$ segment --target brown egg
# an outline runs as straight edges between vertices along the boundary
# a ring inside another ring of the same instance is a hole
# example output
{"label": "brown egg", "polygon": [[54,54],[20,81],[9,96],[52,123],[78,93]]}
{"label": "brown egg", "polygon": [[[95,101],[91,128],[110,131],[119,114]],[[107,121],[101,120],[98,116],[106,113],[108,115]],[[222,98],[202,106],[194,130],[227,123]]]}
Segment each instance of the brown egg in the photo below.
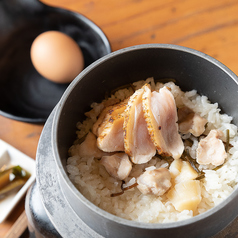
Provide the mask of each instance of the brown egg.
{"label": "brown egg", "polygon": [[69,83],[83,70],[84,66],[84,61],[82,52],[80,48],[76,42],[72,38],[65,34],[61,32],[57,31],[48,31],[41,34],[34,40],[32,44],[30,53],[32,62],[36,70],[44,77],[54,82],[59,83]]}

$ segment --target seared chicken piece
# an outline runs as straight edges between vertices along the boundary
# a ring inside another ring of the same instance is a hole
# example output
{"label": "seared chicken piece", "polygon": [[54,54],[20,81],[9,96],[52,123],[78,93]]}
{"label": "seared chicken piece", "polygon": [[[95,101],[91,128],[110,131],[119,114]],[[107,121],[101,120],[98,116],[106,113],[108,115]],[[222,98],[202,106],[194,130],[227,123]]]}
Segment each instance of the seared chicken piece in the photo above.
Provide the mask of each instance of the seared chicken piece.
{"label": "seared chicken piece", "polygon": [[158,196],[160,196],[164,194],[171,186],[171,181],[170,183],[171,177],[169,170],[165,168],[157,168],[159,169],[152,170],[148,170],[146,171],[141,175],[137,178],[137,188],[144,194],[154,194]]}
{"label": "seared chicken piece", "polygon": [[130,97],[125,113],[125,119],[123,127],[124,131],[124,143],[125,151],[130,157],[132,162],[136,164],[140,164],[148,162],[156,153],[156,149],[150,138],[148,131],[146,122],[144,118],[144,115],[142,107],[142,95],[144,91],[143,89],[139,89]]}
{"label": "seared chicken piece", "polygon": [[98,148],[102,150],[102,151],[109,152],[124,151],[124,141],[123,130],[124,116],[123,114],[119,114],[109,118],[107,122],[105,126],[104,126],[97,139],[97,144]]}
{"label": "seared chicken piece", "polygon": [[217,130],[211,130],[207,136],[199,142],[198,147],[196,152],[197,156],[196,160],[199,164],[208,165],[206,164],[211,164],[217,166],[218,166],[224,163],[225,159],[227,158],[227,154],[225,150],[225,146],[220,138],[224,135],[221,131]]}
{"label": "seared chicken piece", "polygon": [[132,169],[132,164],[129,159],[128,155],[124,153],[116,153],[116,154],[109,156],[103,156],[100,161],[110,175],[115,178],[121,180],[123,180],[128,177]]}
{"label": "seared chicken piece", "polygon": [[171,189],[169,191],[166,195],[173,205],[177,211],[190,210],[194,211],[195,212],[198,206],[201,201],[201,190],[200,181],[196,180],[187,180],[177,184]]}
{"label": "seared chicken piece", "polygon": [[179,109],[178,110],[178,122],[179,130],[180,132],[185,134],[190,132],[191,133],[195,136],[197,137],[201,135],[205,130],[205,126],[207,122],[208,121],[204,118],[203,118],[197,114],[187,107],[183,107]]}
{"label": "seared chicken piece", "polygon": [[96,137],[93,133],[89,132],[86,137],[84,141],[84,142],[81,143],[78,148],[78,155],[81,157],[92,157],[99,158],[106,154],[97,147],[97,141]]}
{"label": "seared chicken piece", "polygon": [[98,135],[98,129],[99,127],[102,123],[107,114],[107,112],[108,114],[111,108],[112,110],[113,106],[109,106],[105,108],[104,108],[100,114],[96,122],[93,124],[92,131],[97,137]]}
{"label": "seared chicken piece", "polygon": [[103,110],[100,114],[97,120],[94,124],[92,130],[93,133],[97,136],[101,133],[103,129],[107,124],[111,117],[115,117],[118,113],[119,114],[123,113],[126,108],[127,103],[128,99],[127,99],[123,101],[123,102],[115,104],[116,105],[111,105],[103,109]]}
{"label": "seared chicken piece", "polygon": [[151,139],[156,147],[159,154],[163,154],[168,156],[172,156],[175,160],[176,159],[180,158],[182,154],[184,149],[184,145],[181,137],[178,132],[177,117],[177,111],[175,101],[173,96],[171,92],[165,87],[161,88],[158,93],[155,91],[151,93],[150,87],[146,85],[143,87],[145,91],[143,95],[143,109],[147,126]]}
{"label": "seared chicken piece", "polygon": [[[106,112],[104,118],[100,124],[96,132],[98,136],[97,141],[97,146],[102,150],[106,152],[109,152],[124,151],[124,141],[123,130],[124,116],[124,112],[126,108],[128,99],[120,103],[115,105]],[[99,119],[97,120],[100,120],[100,116]]]}

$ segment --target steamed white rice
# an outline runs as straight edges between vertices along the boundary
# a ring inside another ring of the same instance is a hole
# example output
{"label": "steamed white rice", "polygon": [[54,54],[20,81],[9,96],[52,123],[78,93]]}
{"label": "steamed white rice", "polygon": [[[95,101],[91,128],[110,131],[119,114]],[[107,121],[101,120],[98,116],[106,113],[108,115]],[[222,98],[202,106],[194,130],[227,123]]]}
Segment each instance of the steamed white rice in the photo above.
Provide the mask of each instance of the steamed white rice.
{"label": "steamed white rice", "polygon": [[[83,123],[79,122],[77,126],[78,128],[77,133],[78,139],[70,149],[70,156],[67,161],[67,170],[71,181],[85,197],[97,206],[110,213],[123,218],[136,221],[150,223],[161,223],[177,221],[193,217],[195,215],[200,214],[217,205],[230,195],[237,185],[238,179],[238,145],[237,126],[231,123],[232,117],[221,113],[217,103],[212,104],[207,97],[198,95],[196,91],[182,92],[178,86],[171,82],[165,84],[159,83],[155,84],[151,77],[145,81],[140,81],[133,84],[136,89],[138,89],[147,82],[151,84],[152,89],[158,89],[165,85],[169,87],[175,99],[177,107],[187,106],[200,115],[208,120],[208,123],[205,134],[212,129],[219,129],[226,135],[227,128],[230,133],[230,143],[232,146],[228,152],[228,157],[224,165],[216,171],[209,169],[209,166],[199,166],[205,173],[205,178],[201,180],[202,199],[195,214],[191,211],[185,210],[181,212],[176,211],[171,202],[167,199],[166,194],[160,197],[153,195],[143,195],[136,187],[126,191],[123,195],[112,197],[110,195],[121,191],[121,182],[111,177],[97,159],[92,157],[80,158],[78,154],[79,139],[88,133],[103,108],[102,103],[93,103],[91,111],[85,114],[89,117]],[[134,165],[129,177],[126,180],[126,187],[135,183],[138,176],[146,169],[152,169],[162,167],[169,167],[168,162],[156,158],[154,158],[146,164],[138,165]],[[122,100],[133,94],[133,90],[130,88],[117,91],[111,98],[117,98]],[[191,156],[195,158],[195,152],[198,142],[196,138],[189,134],[185,134],[183,138],[189,138],[193,141],[193,145],[188,148]]]}

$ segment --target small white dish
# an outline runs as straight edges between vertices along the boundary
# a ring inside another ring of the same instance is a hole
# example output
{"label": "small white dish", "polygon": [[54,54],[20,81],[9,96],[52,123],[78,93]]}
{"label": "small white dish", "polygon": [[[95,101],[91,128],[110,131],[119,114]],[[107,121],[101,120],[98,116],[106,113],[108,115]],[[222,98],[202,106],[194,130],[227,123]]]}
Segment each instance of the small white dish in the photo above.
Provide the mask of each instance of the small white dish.
{"label": "small white dish", "polygon": [[[8,161],[11,165],[18,165],[29,172],[31,176],[24,185],[21,189],[1,200],[0,201],[0,223],[1,223],[5,220],[12,210],[20,200],[26,192],[27,190],[30,186],[35,180],[36,175],[35,168],[35,160],[34,160],[18,150],[12,146],[1,140],[0,141],[0,161],[4,161],[4,162]],[[1,163],[0,166],[1,168]]]}

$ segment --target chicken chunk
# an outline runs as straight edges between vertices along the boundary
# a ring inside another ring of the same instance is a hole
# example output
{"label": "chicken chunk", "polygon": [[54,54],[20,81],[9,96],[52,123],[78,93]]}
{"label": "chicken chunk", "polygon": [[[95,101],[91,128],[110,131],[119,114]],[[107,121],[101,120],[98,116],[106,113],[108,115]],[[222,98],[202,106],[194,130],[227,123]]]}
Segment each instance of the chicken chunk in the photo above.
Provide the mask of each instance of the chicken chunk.
{"label": "chicken chunk", "polygon": [[158,151],[159,154],[163,154],[168,156],[172,156],[175,160],[176,159],[180,158],[182,154],[184,149],[184,145],[181,137],[178,132],[177,117],[177,110],[174,98],[171,92],[165,87],[161,88],[158,93],[157,91],[151,92],[149,86],[145,85],[144,87],[145,91],[143,95],[143,109],[148,130],[151,138]]}
{"label": "chicken chunk", "polygon": [[170,183],[171,177],[169,170],[165,168],[157,168],[159,169],[152,170],[148,170],[146,171],[141,175],[137,178],[137,184],[138,182],[137,188],[144,194],[154,194],[158,196],[160,196],[164,194],[171,186],[171,181]]}
{"label": "chicken chunk", "polygon": [[109,109],[97,130],[98,137],[97,140],[97,145],[102,151],[109,152],[124,151],[124,136],[123,132],[124,114],[127,105],[127,101],[123,101],[122,103],[117,104],[110,109]]}
{"label": "chicken chunk", "polygon": [[92,157],[99,158],[106,154],[97,147],[97,142],[96,137],[93,133],[89,132],[86,137],[84,141],[78,146],[77,151],[79,156],[82,157]]}
{"label": "chicken chunk", "polygon": [[132,162],[136,164],[140,164],[148,162],[156,153],[156,149],[153,143],[150,138],[148,131],[146,122],[144,118],[144,115],[142,107],[142,95],[144,91],[143,89],[139,89],[130,97],[125,113],[125,119],[123,127],[124,131],[124,143],[125,151],[130,157]]}
{"label": "chicken chunk", "polygon": [[225,150],[225,146],[220,138],[224,135],[221,131],[217,130],[211,130],[207,136],[199,142],[198,147],[196,152],[197,156],[196,161],[200,164],[204,165],[211,164],[217,166],[218,166],[224,163],[225,159],[227,158],[227,154]]}
{"label": "chicken chunk", "polygon": [[179,109],[178,110],[178,122],[179,130],[180,132],[185,134],[187,133],[191,133],[195,136],[197,137],[201,135],[205,130],[205,126],[207,122],[208,121],[204,118],[203,118],[197,114],[187,107],[183,107]]}
{"label": "chicken chunk", "polygon": [[128,177],[132,169],[132,164],[129,159],[128,155],[124,153],[116,153],[116,154],[109,156],[103,156],[100,161],[110,175],[115,178],[121,180],[123,180]]}

